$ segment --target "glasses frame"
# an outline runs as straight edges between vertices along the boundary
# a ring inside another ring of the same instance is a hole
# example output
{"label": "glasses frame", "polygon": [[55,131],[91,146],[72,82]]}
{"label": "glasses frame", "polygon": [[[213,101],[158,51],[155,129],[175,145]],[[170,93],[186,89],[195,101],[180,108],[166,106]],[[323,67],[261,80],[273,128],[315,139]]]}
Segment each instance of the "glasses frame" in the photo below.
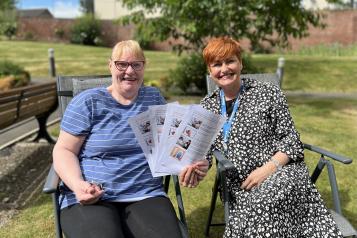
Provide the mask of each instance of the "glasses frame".
{"label": "glasses frame", "polygon": [[[118,71],[123,71],[127,70],[129,66],[135,71],[137,72],[143,70],[145,63],[145,61],[143,60],[133,61],[131,62],[118,60],[114,61],[113,59],[113,62],[115,66]],[[140,69],[135,69],[132,65],[139,62],[144,64],[143,65]],[[119,62],[128,64],[126,65],[128,66],[124,69],[119,68],[117,64]]]}

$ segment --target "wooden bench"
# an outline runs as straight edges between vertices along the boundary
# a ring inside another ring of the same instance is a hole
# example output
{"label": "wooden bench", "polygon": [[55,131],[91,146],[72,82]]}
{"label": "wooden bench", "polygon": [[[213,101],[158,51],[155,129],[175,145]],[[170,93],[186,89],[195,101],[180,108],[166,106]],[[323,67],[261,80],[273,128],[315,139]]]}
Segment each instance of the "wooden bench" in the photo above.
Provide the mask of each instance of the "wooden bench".
{"label": "wooden bench", "polygon": [[23,120],[33,117],[37,119],[39,126],[39,130],[37,136],[33,141],[37,141],[42,138],[46,139],[50,144],[55,142],[50,136],[47,131],[46,122],[51,113],[57,109],[58,105],[58,101],[56,89],[56,82],[50,82],[48,83],[44,83],[33,85],[23,87],[6,91],[0,93],[0,129],[3,129]]}

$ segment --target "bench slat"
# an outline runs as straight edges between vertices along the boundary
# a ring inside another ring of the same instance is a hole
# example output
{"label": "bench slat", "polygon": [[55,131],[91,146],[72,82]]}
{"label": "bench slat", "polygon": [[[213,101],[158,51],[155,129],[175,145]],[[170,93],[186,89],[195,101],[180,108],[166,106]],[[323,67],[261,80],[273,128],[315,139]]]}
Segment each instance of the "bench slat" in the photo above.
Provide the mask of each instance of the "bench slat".
{"label": "bench slat", "polygon": [[54,109],[58,105],[57,98],[57,85],[55,81],[46,83],[31,85],[10,90],[0,93],[0,129],[4,128],[22,120],[48,112]]}

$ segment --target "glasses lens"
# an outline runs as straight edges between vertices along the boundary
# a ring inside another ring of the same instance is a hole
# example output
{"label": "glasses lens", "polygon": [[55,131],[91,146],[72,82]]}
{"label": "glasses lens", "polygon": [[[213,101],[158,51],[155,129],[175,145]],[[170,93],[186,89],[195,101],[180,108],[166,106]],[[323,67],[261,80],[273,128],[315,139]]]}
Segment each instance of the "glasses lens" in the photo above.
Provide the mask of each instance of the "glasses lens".
{"label": "glasses lens", "polygon": [[131,65],[133,69],[137,71],[142,69],[144,64],[144,62],[140,61],[135,61],[137,62],[132,62]]}
{"label": "glasses lens", "polygon": [[129,63],[124,61],[115,61],[115,64],[118,70],[126,70],[129,65]]}

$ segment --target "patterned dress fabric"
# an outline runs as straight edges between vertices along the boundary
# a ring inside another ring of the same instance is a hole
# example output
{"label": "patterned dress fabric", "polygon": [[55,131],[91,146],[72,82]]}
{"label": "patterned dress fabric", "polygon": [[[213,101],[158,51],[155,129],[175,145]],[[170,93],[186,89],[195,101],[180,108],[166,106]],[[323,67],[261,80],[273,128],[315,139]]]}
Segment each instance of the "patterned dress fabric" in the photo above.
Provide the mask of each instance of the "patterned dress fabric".
{"label": "patterned dress fabric", "polygon": [[[342,237],[342,235],[328,210],[326,208],[315,186],[310,180],[308,170],[304,162],[303,147],[291,117],[285,97],[279,88],[268,83],[263,83],[247,78],[242,80],[245,90],[239,95],[240,105],[231,128],[228,141],[228,149],[224,152],[222,144],[223,140],[221,132],[212,146],[211,151],[207,156],[208,160],[212,161],[212,151],[217,149],[223,152],[228,159],[232,161],[236,169],[227,174],[227,185],[231,196],[229,209],[230,213],[229,221],[225,229],[224,237],[290,237],[317,237]],[[277,151],[285,152],[291,161],[281,169],[272,174],[259,186],[248,191],[240,189],[240,185],[252,171],[268,162]],[[201,101],[203,107],[215,113],[220,114],[220,103],[219,88]]]}

